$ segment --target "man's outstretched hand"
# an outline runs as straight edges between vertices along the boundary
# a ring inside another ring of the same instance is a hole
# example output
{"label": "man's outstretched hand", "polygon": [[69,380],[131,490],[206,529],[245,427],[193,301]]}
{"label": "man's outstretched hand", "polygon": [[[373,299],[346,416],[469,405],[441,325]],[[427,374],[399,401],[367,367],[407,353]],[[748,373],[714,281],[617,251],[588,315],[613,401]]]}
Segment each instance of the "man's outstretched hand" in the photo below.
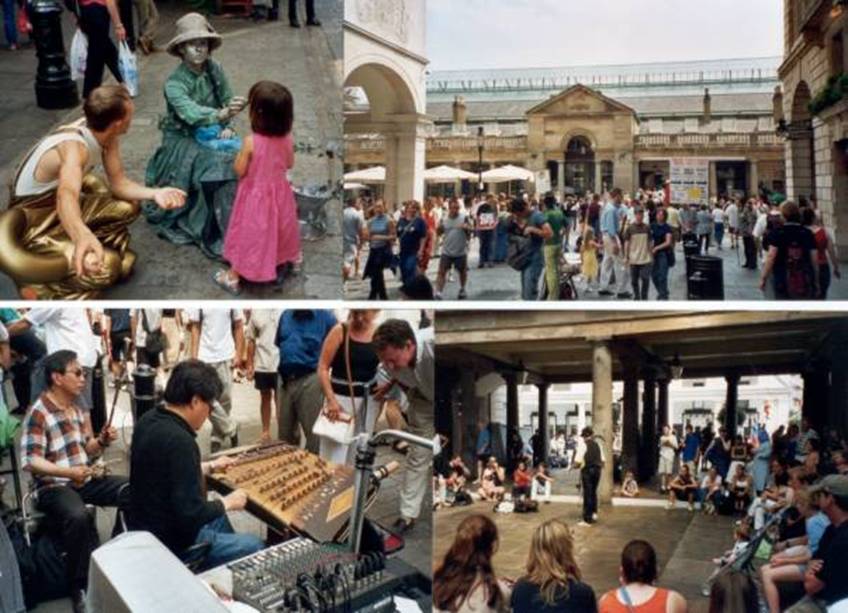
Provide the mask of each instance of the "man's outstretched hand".
{"label": "man's outstretched hand", "polygon": [[94,234],[86,228],[86,229],[73,244],[73,255],[72,253],[73,267],[76,275],[80,277],[88,275],[98,274],[102,269],[105,255],[103,246]]}
{"label": "man's outstretched hand", "polygon": [[176,188],[166,187],[156,189],[153,199],[160,208],[166,210],[181,208],[185,204],[186,196],[186,192]]}

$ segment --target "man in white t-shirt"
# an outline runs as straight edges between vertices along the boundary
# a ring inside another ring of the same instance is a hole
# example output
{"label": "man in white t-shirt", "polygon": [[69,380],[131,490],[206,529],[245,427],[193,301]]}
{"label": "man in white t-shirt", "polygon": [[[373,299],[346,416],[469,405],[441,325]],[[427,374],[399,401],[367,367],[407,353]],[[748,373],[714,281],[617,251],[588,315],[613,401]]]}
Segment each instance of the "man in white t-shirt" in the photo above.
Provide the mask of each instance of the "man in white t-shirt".
{"label": "man in white t-shirt", "polygon": [[664,425],[659,444],[659,462],[658,473],[661,479],[661,492],[666,492],[668,488],[670,478],[674,472],[674,462],[679,446],[677,438],[668,425]]}
{"label": "man in white t-shirt", "polygon": [[[44,330],[46,348],[48,355],[60,350],[69,350],[74,352],[85,376],[85,386],[81,394],[74,400],[87,415],[92,405],[92,372],[99,359],[98,351],[100,344],[99,338],[94,335],[87,310],[83,308],[65,307],[35,307],[25,314],[23,318],[10,324],[8,330],[11,336],[37,326]],[[37,398],[44,389],[43,377],[38,376],[33,379],[39,387],[33,390],[32,398]]]}
{"label": "man in white t-shirt", "polygon": [[277,309],[255,309],[250,312],[246,335],[247,341],[247,367],[248,379],[253,379],[255,388],[259,390],[261,400],[260,407],[262,427],[261,442],[270,442],[271,438],[270,428],[271,412],[271,407],[276,405],[276,391],[278,383],[279,350],[275,343],[281,312]]}
{"label": "man in white t-shirt", "polygon": [[242,357],[244,353],[244,318],[241,309],[186,309],[185,313],[191,330],[191,357],[211,365],[216,371],[223,385],[223,390],[219,400],[214,403],[210,419],[213,429],[211,440],[211,452],[215,453],[220,450],[224,440],[229,439],[231,446],[235,448],[238,444],[238,423],[231,417],[232,405],[232,368],[242,368]]}
{"label": "man in white t-shirt", "polygon": [[733,199],[727,207],[725,211],[727,216],[727,220],[731,239],[731,249],[737,249],[738,245],[739,227],[739,205],[737,204],[737,200]]}

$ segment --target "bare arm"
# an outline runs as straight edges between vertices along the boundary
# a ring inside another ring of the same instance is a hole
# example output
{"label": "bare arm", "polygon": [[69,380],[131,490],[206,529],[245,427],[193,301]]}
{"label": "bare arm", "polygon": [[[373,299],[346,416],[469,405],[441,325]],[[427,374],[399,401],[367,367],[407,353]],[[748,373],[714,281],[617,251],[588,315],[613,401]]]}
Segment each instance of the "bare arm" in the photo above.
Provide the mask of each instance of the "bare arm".
{"label": "bare arm", "polygon": [[126,31],[121,21],[117,5],[116,0],[106,0],[106,7],[115,31],[116,36],[120,42],[126,40]]}
{"label": "bare arm", "polygon": [[329,333],[324,341],[318,363],[317,374],[323,393],[328,405],[333,409],[341,411],[338,401],[333,390],[330,375],[330,366],[335,355],[343,341],[343,331],[342,326],[338,323]]}
{"label": "bare arm", "polygon": [[191,332],[190,347],[190,354],[193,359],[197,359],[199,350],[200,334],[200,323],[191,321],[189,324]]}
{"label": "bare arm", "polygon": [[143,186],[129,179],[126,175],[121,158],[119,142],[116,138],[113,143],[104,149],[102,156],[104,168],[113,194],[117,197],[128,201],[152,200],[162,209],[172,209],[182,207],[185,201],[186,193],[181,190],[169,187],[153,188]]}
{"label": "bare arm", "polygon": [[234,170],[239,178],[243,178],[247,173],[252,155],[253,149],[253,140],[251,135],[249,135],[244,137],[241,150],[240,151],[234,162]]}
{"label": "bare arm", "polygon": [[7,369],[11,366],[11,353],[10,346],[8,342],[0,342],[0,368]]}
{"label": "bare arm", "polygon": [[772,274],[778,251],[777,247],[771,246],[769,249],[763,268],[760,284],[760,289],[764,291],[767,280]]}
{"label": "bare arm", "polygon": [[238,368],[242,367],[245,349],[244,325],[243,321],[233,321],[232,326],[235,345],[235,366]]}

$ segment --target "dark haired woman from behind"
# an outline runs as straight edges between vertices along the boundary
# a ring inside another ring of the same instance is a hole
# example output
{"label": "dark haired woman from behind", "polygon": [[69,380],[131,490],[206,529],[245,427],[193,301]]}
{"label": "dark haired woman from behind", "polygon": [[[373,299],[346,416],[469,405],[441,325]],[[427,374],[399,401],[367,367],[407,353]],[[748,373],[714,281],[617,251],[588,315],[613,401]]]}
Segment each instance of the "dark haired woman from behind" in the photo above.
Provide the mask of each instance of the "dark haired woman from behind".
{"label": "dark haired woman from behind", "polygon": [[512,592],[511,605],[514,613],[556,612],[561,613],[592,613],[598,611],[594,592],[591,587],[580,580],[582,576],[574,557],[574,543],[568,526],[560,520],[553,519],[539,525],[534,532],[528,557],[526,573],[515,585]]}
{"label": "dark haired woman from behind", "polygon": [[657,560],[655,550],[648,542],[641,540],[633,540],[624,547],[621,557],[620,580],[622,586],[603,595],[599,603],[600,613],[687,613],[687,602],[678,592],[654,586],[658,577]]}
{"label": "dark haired woman from behind", "polygon": [[834,239],[832,233],[822,225],[817,213],[814,209],[808,207],[801,210],[802,225],[812,232],[814,238],[818,263],[819,299],[823,300],[827,298],[827,294],[831,283],[831,275],[840,280],[841,276],[839,262],[834,245]]}
{"label": "dark haired woman from behind", "polygon": [[738,571],[731,571],[720,575],[718,579],[713,583],[710,595],[709,613],[757,613],[759,609],[757,591],[756,586],[749,575]]}
{"label": "dark haired woman from behind", "polygon": [[260,81],[251,88],[248,99],[251,126],[253,133],[244,138],[242,148],[233,165],[239,180],[238,189],[226,232],[223,255],[230,265],[228,270],[219,270],[214,276],[215,283],[232,294],[239,294],[239,279],[260,283],[276,281],[280,284],[286,273],[293,271],[302,259],[297,205],[286,173],[294,166],[294,152],[291,134],[293,119],[293,98],[288,89],[281,84],[269,81]]}
{"label": "dark haired woman from behind", "polygon": [[433,603],[436,611],[452,612],[499,613],[509,611],[510,586],[504,581],[497,578],[493,570],[492,559],[498,544],[498,533],[495,524],[488,518],[482,515],[473,515],[460,522],[454,541],[434,575]]}

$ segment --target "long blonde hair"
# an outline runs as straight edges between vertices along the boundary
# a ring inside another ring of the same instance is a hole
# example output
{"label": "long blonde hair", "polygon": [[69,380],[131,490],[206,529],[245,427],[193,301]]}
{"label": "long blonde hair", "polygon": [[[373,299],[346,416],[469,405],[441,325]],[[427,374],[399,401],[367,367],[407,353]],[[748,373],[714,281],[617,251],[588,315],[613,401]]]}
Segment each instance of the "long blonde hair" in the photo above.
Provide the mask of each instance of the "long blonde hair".
{"label": "long blonde hair", "polygon": [[574,557],[574,543],[568,526],[557,518],[538,525],[533,534],[527,560],[525,580],[539,587],[543,601],[550,605],[563,595],[568,598],[569,579],[581,581],[581,574]]}

